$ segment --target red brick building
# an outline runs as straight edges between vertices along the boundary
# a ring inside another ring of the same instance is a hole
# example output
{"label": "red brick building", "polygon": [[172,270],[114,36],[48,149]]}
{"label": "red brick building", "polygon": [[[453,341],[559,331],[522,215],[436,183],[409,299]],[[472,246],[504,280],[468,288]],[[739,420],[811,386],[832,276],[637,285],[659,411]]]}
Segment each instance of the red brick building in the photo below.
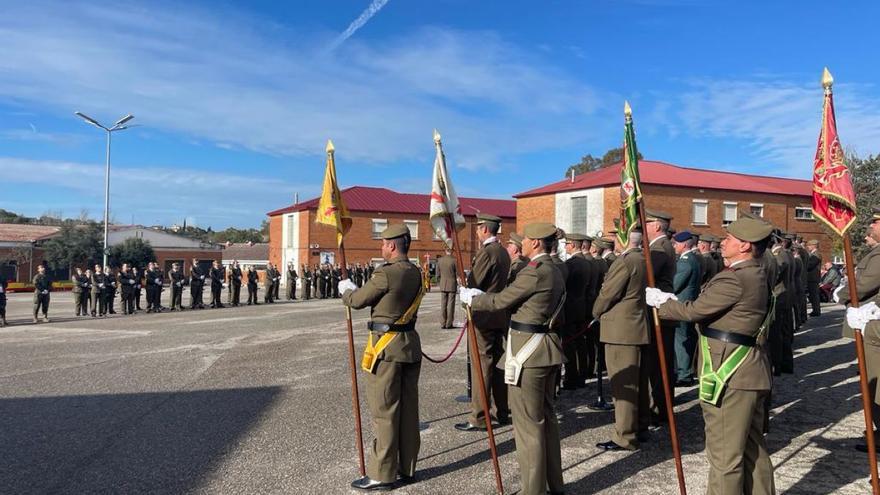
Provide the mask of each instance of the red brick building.
{"label": "red brick building", "polygon": [[[759,215],[786,231],[802,235],[807,240],[818,239],[824,259],[831,260],[832,239],[812,216],[811,207],[812,182],[808,180],[779,178],[683,167],[662,162],[642,160],[639,164],[641,182],[646,206],[666,211],[674,217],[672,225],[675,229],[703,233],[724,234],[724,226],[737,219],[740,210],[749,211]],[[516,200],[517,230],[527,223],[539,220],[552,222],[565,230],[593,234],[610,231],[613,219],[619,217],[620,199],[620,167],[616,165],[583,174],[515,195]]]}
{"label": "red brick building", "polygon": [[22,224],[0,224],[0,272],[11,282],[29,282],[36,273],[36,267],[43,263],[43,250],[41,246],[42,242],[54,236],[59,231],[61,227],[53,226]]}
{"label": "red brick building", "polygon": [[[413,239],[409,256],[423,265],[428,254],[433,260],[444,252],[444,245],[433,233],[428,217],[430,199],[427,194],[398,193],[385,188],[356,186],[342,190],[342,196],[353,218],[352,227],[345,239],[346,257],[349,264],[381,263],[379,233],[390,224],[405,223],[410,229]],[[315,223],[316,213],[319,197],[267,213],[270,219],[269,232],[269,261],[283,267],[292,260],[298,268],[304,263],[312,265],[328,258],[333,262],[337,262],[335,231],[329,227]],[[461,249],[465,260],[471,260],[476,242],[474,223],[476,213],[494,214],[502,218],[502,233],[511,230],[516,223],[516,203],[510,200],[459,198],[467,227],[460,234]]]}

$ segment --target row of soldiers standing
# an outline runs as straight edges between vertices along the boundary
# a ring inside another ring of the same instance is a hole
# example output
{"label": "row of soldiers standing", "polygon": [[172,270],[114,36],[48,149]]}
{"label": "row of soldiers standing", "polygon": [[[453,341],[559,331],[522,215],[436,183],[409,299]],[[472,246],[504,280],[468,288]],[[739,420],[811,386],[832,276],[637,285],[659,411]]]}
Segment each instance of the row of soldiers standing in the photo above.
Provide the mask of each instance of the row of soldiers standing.
{"label": "row of soldiers standing", "polygon": [[[342,278],[342,270],[339,264],[322,263],[316,264],[311,268],[307,264],[302,264],[303,290],[303,297],[307,300],[313,297],[317,299],[340,298],[338,285]],[[371,277],[375,268],[370,264],[357,263],[353,265],[346,265],[349,278],[359,289]],[[292,276],[296,278],[295,269]],[[290,272],[287,280],[291,280]]]}

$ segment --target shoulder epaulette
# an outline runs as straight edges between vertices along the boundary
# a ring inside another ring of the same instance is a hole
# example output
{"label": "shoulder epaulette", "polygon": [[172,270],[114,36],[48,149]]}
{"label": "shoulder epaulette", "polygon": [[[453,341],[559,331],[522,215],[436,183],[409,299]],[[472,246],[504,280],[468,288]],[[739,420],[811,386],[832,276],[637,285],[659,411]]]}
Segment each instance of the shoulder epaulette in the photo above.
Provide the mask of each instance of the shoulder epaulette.
{"label": "shoulder epaulette", "polygon": [[541,263],[540,261],[535,261],[533,260],[529,262],[527,266],[529,266],[534,268],[538,267]]}

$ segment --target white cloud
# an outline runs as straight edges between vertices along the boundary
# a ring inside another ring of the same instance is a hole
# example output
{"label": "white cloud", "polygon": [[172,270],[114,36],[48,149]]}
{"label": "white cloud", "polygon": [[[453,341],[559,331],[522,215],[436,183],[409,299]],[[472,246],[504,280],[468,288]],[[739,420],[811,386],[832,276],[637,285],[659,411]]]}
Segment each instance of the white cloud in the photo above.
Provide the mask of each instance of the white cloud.
{"label": "white cloud", "polygon": [[0,21],[0,37],[4,44],[4,57],[0,58],[0,98],[65,113],[77,109],[96,117],[111,118],[122,112],[133,112],[142,124],[196,139],[280,155],[320,155],[326,138],[332,136],[340,154],[356,162],[381,163],[415,159],[430,162],[432,128],[443,130],[452,165],[464,164],[471,168],[496,167],[510,156],[578,144],[585,146],[602,135],[608,124],[591,120],[599,101],[591,89],[566,72],[535,57],[490,32],[463,32],[440,28],[420,28],[380,42],[366,42],[353,38],[330,54],[321,49],[326,45],[323,33],[287,30],[268,21],[221,11],[199,11],[186,7],[161,8],[123,4],[44,4],[36,1],[8,5]]}
{"label": "white cloud", "polygon": [[[763,79],[758,80],[700,81],[691,84],[678,99],[678,112],[666,124],[672,133],[681,129],[690,136],[743,140],[750,148],[753,156],[761,162],[801,168],[812,163],[821,121],[823,97],[823,91],[818,82],[802,83]],[[836,84],[834,96],[838,129],[843,145],[864,154],[880,152],[880,103],[872,87],[855,84]]]}

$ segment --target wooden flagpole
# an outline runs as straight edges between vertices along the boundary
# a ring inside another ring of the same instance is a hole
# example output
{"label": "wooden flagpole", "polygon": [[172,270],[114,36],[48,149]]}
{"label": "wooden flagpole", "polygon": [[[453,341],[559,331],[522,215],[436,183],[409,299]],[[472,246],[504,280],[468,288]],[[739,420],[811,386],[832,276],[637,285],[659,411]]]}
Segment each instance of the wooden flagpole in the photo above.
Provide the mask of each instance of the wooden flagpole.
{"label": "wooden flagpole", "polygon": [[[357,378],[357,371],[354,344],[352,314],[350,306],[345,306],[346,312],[346,320],[348,339],[351,388],[353,411],[355,420],[356,442],[358,454],[359,466],[361,476],[366,476],[364,454],[362,430],[362,423],[360,409],[359,392]],[[341,274],[341,279],[349,279],[347,267],[343,238],[339,245],[338,251],[340,260]]]}

